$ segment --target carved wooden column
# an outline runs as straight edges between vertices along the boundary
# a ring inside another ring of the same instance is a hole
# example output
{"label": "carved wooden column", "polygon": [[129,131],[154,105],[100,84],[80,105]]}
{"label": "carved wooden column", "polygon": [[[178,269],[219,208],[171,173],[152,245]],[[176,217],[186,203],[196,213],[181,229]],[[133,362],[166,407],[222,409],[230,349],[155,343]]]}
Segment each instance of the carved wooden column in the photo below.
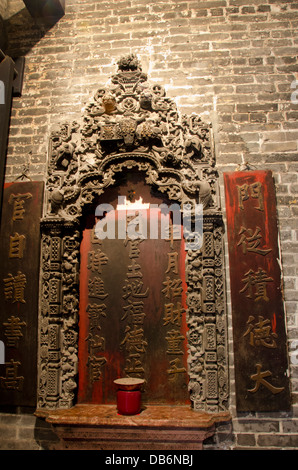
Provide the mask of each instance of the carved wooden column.
{"label": "carved wooden column", "polygon": [[45,405],[49,408],[69,408],[72,404],[73,396],[73,390],[76,386],[74,379],[77,369],[77,344],[76,327],[78,320],[77,299],[79,260],[79,233],[76,229],[75,224],[57,218],[55,219],[44,219],[41,224],[42,236],[41,282],[40,297],[39,362],[39,408]]}
{"label": "carved wooden column", "polygon": [[202,250],[188,253],[188,317],[189,331],[188,335],[189,351],[190,396],[195,410],[201,411],[216,412],[226,409],[228,396],[228,386],[225,305],[223,270],[223,224],[221,214],[204,215],[204,233]]}

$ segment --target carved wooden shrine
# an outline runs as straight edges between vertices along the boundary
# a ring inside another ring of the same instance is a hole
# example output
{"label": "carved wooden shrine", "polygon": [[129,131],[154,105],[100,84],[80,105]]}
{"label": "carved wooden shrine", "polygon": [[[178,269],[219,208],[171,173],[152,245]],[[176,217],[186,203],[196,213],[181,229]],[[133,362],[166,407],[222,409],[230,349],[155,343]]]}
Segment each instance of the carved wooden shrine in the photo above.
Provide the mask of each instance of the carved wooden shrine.
{"label": "carved wooden shrine", "polygon": [[[92,323],[93,330],[85,333],[89,338],[86,365],[95,384],[102,374],[92,365],[100,365],[100,371],[106,366],[106,357],[101,354],[107,344],[108,329],[104,336],[101,329],[109,314],[102,305],[108,306],[103,297],[97,303],[80,297],[80,266],[84,266],[82,244],[92,241],[92,224],[88,226],[88,217],[94,217],[96,205],[102,201],[109,202],[107,194],[125,186],[125,178],[134,175],[136,187],[142,186],[157,197],[178,204],[203,204],[203,245],[200,250],[184,249],[185,269],[182,279],[187,288],[185,310],[186,326],[183,340],[187,348],[187,361],[181,367],[187,374],[188,399],[194,410],[215,413],[227,410],[228,400],[228,377],[226,325],[223,268],[223,224],[219,201],[211,127],[203,122],[198,115],[179,115],[174,100],[167,97],[163,87],[155,83],[149,83],[135,56],[131,55],[118,61],[118,71],[107,87],[99,88],[84,112],[81,121],[63,124],[51,133],[44,213],[41,223],[42,234],[39,323],[38,410],[71,409],[77,402],[78,386],[84,365],[78,362],[79,336],[79,313],[80,307]],[[122,346],[126,347],[129,336],[137,326],[127,325]],[[168,338],[172,339],[179,333],[174,327],[167,330]],[[119,373],[123,374],[133,364],[131,356]],[[135,293],[147,292],[145,284],[135,285]],[[88,280],[100,287],[100,280],[96,273]],[[102,272],[106,269],[103,245],[101,249]],[[166,278],[160,277],[160,290],[165,288]],[[138,355],[133,367],[143,367]],[[98,253],[94,239],[90,252]],[[121,270],[115,262],[115,280]],[[119,287],[116,296],[123,296],[122,287]],[[90,259],[85,259],[85,268],[90,263]],[[154,262],[150,272],[154,278]],[[89,229],[87,240],[82,236]],[[146,194],[140,194],[146,203]],[[131,264],[138,261],[130,257]],[[124,317],[123,309],[118,315]],[[178,361],[171,365],[178,367]],[[167,365],[164,374],[170,369]]]}

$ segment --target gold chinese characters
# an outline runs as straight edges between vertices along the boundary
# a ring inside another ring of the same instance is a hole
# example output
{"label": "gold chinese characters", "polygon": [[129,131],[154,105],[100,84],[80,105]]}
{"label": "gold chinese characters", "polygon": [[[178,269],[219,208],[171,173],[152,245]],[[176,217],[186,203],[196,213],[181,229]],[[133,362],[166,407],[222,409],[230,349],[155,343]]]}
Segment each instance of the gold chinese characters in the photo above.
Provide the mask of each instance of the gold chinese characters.
{"label": "gold chinese characters", "polygon": [[[23,329],[29,326],[22,318],[22,305],[26,304],[26,294],[27,276],[19,269],[19,264],[14,264],[19,260],[23,259],[26,248],[26,235],[19,233],[20,223],[26,218],[26,202],[33,198],[32,194],[28,192],[23,194],[11,194],[8,201],[12,208],[11,222],[13,227],[17,223],[17,230],[8,235],[9,239],[8,250],[8,258],[10,261],[11,271],[3,279],[3,289],[5,301],[15,306],[18,313],[9,315],[2,323],[4,334],[6,338],[6,346],[15,350],[18,349],[20,342],[24,336]],[[7,390],[11,390],[22,391],[25,378],[18,375],[18,369],[22,367],[21,361],[17,361],[12,358],[5,365],[5,376],[0,378],[0,388]],[[14,266],[18,269],[13,270]]]}

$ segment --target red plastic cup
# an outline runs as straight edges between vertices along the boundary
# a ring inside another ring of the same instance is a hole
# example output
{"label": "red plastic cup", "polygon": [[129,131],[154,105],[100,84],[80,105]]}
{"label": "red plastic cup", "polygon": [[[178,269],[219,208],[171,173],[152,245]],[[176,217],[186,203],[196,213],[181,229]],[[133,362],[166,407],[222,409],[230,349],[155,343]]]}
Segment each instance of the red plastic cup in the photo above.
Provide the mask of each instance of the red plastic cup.
{"label": "red plastic cup", "polygon": [[124,415],[131,415],[138,414],[140,413],[141,403],[141,391],[128,391],[118,390],[117,393],[117,405],[118,413]]}

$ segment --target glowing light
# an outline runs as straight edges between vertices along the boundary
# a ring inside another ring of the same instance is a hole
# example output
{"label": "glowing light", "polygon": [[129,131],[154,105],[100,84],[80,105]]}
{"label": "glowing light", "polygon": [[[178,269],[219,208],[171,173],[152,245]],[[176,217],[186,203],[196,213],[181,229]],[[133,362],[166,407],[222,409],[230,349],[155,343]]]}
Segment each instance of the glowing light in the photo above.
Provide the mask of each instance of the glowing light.
{"label": "glowing light", "polygon": [[[149,203],[143,203],[143,201],[142,197],[138,198],[140,199],[134,202],[131,202],[124,197],[121,197],[121,203],[117,205],[117,210],[143,210],[151,208]],[[119,196],[118,201],[120,198]]]}

